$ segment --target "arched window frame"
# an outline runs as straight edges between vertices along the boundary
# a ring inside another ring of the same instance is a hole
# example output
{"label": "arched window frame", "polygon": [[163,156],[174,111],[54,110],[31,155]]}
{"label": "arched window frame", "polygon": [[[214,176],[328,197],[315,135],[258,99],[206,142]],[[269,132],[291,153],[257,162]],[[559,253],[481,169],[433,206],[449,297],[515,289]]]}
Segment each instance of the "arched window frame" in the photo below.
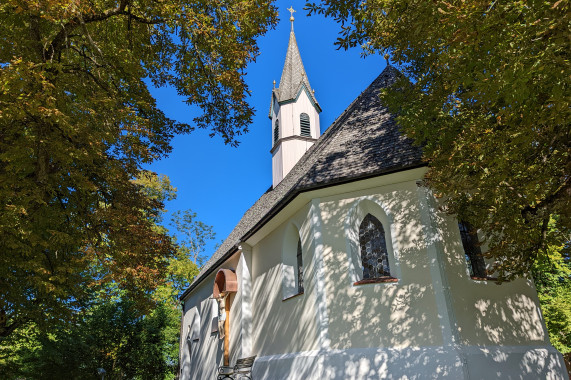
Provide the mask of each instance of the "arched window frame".
{"label": "arched window frame", "polygon": [[479,239],[477,233],[469,223],[464,221],[458,221],[458,225],[462,246],[464,252],[468,275],[473,279],[489,279],[485,262],[480,245]]}
{"label": "arched window frame", "polygon": [[278,142],[280,133],[279,126],[279,119],[276,119],[274,124],[273,137],[273,141],[274,145]]}
{"label": "arched window frame", "polygon": [[284,301],[293,297],[304,294],[304,290],[303,286],[304,280],[303,240],[302,242],[300,231],[296,224],[290,223],[285,232],[282,247],[282,261],[281,265],[282,271],[282,298]]}
{"label": "arched window frame", "polygon": [[300,114],[300,136],[309,137],[311,137],[311,125],[310,118],[308,114],[304,112]]}
{"label": "arched window frame", "polygon": [[301,241],[301,236],[298,240],[298,244],[296,257],[297,263],[297,276],[296,281],[298,294],[300,294],[304,293],[303,276],[304,271],[303,262],[303,253]]}
{"label": "arched window frame", "polygon": [[363,280],[370,279],[375,279],[391,277],[390,269],[390,265],[388,261],[388,251],[386,245],[385,232],[381,222],[369,212],[363,219],[359,228],[359,249],[361,258],[363,275]]}
{"label": "arched window frame", "polygon": [[[374,197],[370,196],[357,198],[349,211],[345,223],[345,233],[349,275],[348,278],[352,285],[359,285],[369,283],[396,283],[401,276],[401,272],[398,246],[396,242],[393,238],[396,234],[392,215],[387,207]],[[359,229],[363,220],[368,213],[374,216],[381,224],[384,230],[387,255],[391,276],[375,279],[364,279],[363,272],[360,248]]]}

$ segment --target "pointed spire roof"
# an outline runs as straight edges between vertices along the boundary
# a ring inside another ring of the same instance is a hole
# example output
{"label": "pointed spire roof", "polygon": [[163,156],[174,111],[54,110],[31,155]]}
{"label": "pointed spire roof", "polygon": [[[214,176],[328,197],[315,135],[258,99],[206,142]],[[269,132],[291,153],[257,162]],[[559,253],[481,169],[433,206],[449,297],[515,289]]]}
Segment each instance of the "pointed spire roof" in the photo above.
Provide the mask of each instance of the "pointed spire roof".
{"label": "pointed spire roof", "polygon": [[293,25],[293,17],[291,17],[292,23],[288,47],[283,70],[278,89],[276,89],[277,101],[282,102],[296,99],[303,85],[307,90],[313,102],[317,103],[312,90],[306,73],[304,68],[294,32]]}

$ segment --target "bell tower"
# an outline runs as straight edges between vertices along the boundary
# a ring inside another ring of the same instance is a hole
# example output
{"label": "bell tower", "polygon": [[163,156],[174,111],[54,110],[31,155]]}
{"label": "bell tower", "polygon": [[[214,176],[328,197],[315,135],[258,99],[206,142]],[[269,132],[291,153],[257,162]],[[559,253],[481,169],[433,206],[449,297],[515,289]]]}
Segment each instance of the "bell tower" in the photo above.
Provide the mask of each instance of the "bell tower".
{"label": "bell tower", "polygon": [[291,28],[285,61],[278,89],[274,86],[269,116],[271,120],[272,134],[272,159],[273,187],[275,188],[289,172],[308,149],[313,145],[320,135],[319,114],[321,110],[305,72],[295,37],[293,24],[294,20],[293,14],[295,10],[290,7],[291,17]]}

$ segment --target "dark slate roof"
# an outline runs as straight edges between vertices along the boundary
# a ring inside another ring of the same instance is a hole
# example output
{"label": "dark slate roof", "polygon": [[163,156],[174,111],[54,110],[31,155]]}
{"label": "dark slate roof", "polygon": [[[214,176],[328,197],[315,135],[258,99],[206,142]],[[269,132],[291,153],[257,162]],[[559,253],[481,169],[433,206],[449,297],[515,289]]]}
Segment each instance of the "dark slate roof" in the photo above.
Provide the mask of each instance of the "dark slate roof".
{"label": "dark slate roof", "polygon": [[302,62],[300,53],[297,44],[292,23],[286,57],[278,89],[274,89],[279,103],[295,99],[301,90],[304,85],[308,91],[310,98],[316,103],[309,81]]}
{"label": "dark slate roof", "polygon": [[188,289],[181,295],[182,299],[235,251],[240,243],[253,234],[301,192],[423,166],[421,149],[400,133],[393,117],[381,103],[378,95],[381,89],[392,84],[400,74],[394,67],[388,66],[353,102],[333,123],[276,187],[267,191],[244,215],[233,231],[205,265]]}

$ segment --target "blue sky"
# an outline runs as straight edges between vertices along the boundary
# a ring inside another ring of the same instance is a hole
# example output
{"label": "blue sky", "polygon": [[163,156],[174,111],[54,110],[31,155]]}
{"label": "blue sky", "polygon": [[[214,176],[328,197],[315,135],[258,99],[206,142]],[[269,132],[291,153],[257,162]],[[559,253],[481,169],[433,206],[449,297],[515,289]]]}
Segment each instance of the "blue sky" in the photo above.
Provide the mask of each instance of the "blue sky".
{"label": "blue sky", "polygon": [[[361,49],[337,50],[334,44],[340,27],[333,20],[317,15],[308,17],[301,1],[277,1],[280,18],[279,25],[259,40],[260,54],[247,71],[247,81],[252,93],[249,101],[256,111],[249,133],[241,136],[238,148],[225,145],[220,137],[210,138],[206,130],[196,130],[190,134],[174,137],[173,150],[169,157],[150,165],[149,169],[169,176],[173,185],[177,188],[177,199],[166,204],[169,212],[191,209],[198,214],[198,219],[207,224],[212,225],[217,235],[216,243],[226,238],[243,214],[271,185],[271,121],[267,118],[273,79],[279,84],[289,38],[290,26],[288,7],[296,9],[294,27],[297,41],[308,78],[323,111],[320,115],[322,134],[353,100],[378,76],[385,66],[385,59],[377,55],[361,58]],[[151,90],[160,108],[171,118],[191,124],[197,110],[186,105],[171,87]],[[206,257],[210,257],[214,247],[214,243],[207,247]]]}

